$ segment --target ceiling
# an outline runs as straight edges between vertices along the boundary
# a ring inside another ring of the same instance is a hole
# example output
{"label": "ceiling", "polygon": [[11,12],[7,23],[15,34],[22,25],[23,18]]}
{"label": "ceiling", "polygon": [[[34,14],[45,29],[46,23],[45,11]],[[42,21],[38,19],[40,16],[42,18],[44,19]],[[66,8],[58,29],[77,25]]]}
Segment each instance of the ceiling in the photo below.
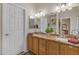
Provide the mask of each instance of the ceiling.
{"label": "ceiling", "polygon": [[57,3],[35,3],[37,4],[33,4],[36,9],[37,12],[41,10],[51,11],[52,10],[57,6]]}
{"label": "ceiling", "polygon": [[[28,11],[30,14],[37,13],[40,11],[45,10],[45,11],[50,13],[51,11],[55,11],[56,10],[56,6],[61,5],[59,4],[64,4],[62,3],[15,3],[18,5],[23,8],[28,9]],[[75,6],[79,6],[79,4],[77,3],[73,3],[72,7],[73,6],[74,7]]]}

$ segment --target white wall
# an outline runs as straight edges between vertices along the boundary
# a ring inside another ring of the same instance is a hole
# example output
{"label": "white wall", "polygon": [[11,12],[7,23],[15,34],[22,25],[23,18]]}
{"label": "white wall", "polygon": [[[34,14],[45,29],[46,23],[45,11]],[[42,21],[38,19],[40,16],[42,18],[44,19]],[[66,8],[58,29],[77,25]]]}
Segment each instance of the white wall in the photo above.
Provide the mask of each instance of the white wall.
{"label": "white wall", "polygon": [[47,17],[45,16],[46,17],[41,17],[41,25],[40,23],[41,27],[40,30],[41,32],[45,32],[45,30],[47,27]]}

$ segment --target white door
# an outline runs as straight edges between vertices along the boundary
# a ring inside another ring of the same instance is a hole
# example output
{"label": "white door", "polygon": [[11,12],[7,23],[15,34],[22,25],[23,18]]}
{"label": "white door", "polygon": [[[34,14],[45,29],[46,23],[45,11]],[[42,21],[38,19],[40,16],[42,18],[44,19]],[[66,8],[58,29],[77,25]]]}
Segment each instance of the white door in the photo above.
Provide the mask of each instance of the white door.
{"label": "white door", "polygon": [[2,54],[6,54],[9,55],[13,54],[17,54],[23,51],[24,47],[24,10],[13,5],[7,4],[3,4],[3,39],[2,43],[3,41],[2,48]]}

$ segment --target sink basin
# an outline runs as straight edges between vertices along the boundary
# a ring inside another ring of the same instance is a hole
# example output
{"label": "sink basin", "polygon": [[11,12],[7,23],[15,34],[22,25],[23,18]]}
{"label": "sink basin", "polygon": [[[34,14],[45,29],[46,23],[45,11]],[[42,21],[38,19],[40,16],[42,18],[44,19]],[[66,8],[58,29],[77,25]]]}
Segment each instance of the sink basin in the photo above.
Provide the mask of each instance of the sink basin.
{"label": "sink basin", "polygon": [[56,40],[66,42],[68,42],[68,38],[65,38],[57,37]]}

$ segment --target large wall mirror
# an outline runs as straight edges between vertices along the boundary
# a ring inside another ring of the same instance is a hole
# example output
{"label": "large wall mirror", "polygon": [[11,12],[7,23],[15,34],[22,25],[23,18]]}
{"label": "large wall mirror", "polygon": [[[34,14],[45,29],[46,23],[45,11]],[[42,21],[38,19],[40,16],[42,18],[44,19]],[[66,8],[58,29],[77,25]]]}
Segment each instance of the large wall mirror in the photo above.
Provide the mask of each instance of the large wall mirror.
{"label": "large wall mirror", "polygon": [[35,18],[33,19],[29,18],[29,29],[36,29],[34,28],[39,29],[40,27],[40,19],[39,18]]}
{"label": "large wall mirror", "polygon": [[70,10],[60,11],[62,12],[54,13],[53,15],[49,14],[47,17],[48,21],[47,20],[47,25],[48,25],[53,28],[56,33],[57,35],[57,33],[61,35],[64,35],[62,34],[67,35],[74,34],[75,35],[79,35],[79,6],[75,6],[77,7],[74,7]]}
{"label": "large wall mirror", "polygon": [[34,28],[41,29],[39,31],[45,32],[46,27],[48,26],[53,28],[54,32],[54,34],[64,35],[62,34],[67,35],[74,34],[75,35],[79,35],[79,6],[75,6],[77,7],[72,7],[72,9],[59,12],[54,13],[52,12],[51,12],[45,15],[47,16],[39,18],[33,19],[29,19],[29,29],[36,29]]}
{"label": "large wall mirror", "polygon": [[60,24],[59,29],[59,33],[63,35],[63,34],[66,35],[74,34],[75,35],[79,35],[79,6],[75,6],[77,7],[73,7],[71,10],[67,10],[59,13],[58,14],[60,20],[59,21]]}

